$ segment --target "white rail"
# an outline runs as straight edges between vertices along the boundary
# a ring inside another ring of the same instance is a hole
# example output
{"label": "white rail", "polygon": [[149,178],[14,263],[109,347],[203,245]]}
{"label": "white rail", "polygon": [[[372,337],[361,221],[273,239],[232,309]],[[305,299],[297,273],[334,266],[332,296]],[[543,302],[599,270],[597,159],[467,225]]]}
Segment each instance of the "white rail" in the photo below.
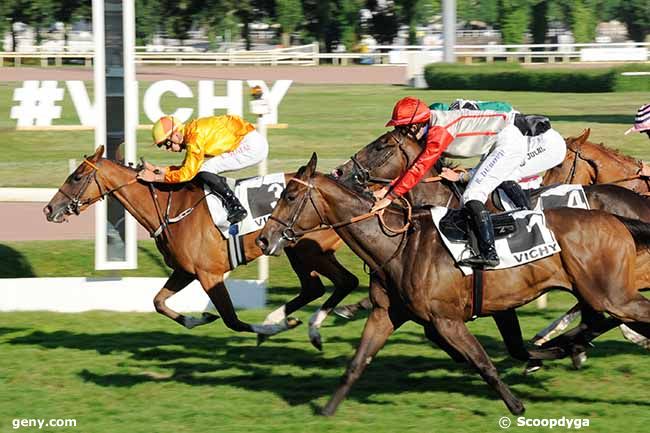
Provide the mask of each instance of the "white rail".
{"label": "white rail", "polygon": [[[325,53],[319,52],[317,43],[296,47],[259,51],[231,50],[227,52],[207,52],[185,51],[174,46],[175,51],[166,51],[169,47],[155,47],[160,51],[152,51],[152,47],[138,47],[135,56],[137,64],[184,65],[268,65],[272,66],[283,65],[316,66],[322,62],[344,65],[350,63],[386,64],[405,64],[407,56],[402,54],[413,52],[439,52],[443,49],[439,46],[405,45],[380,45],[368,47],[368,52],[360,53],[341,52]],[[501,58],[507,61],[529,63],[540,60],[552,63],[558,60],[564,62],[584,61],[584,52],[597,50],[613,53],[624,51],[637,52],[630,59],[620,58],[619,61],[647,61],[650,43],[625,42],[621,43],[549,44],[493,45],[455,45],[457,59],[466,63],[477,61],[492,62]],[[41,66],[48,66],[51,59],[55,65],[61,65],[64,59],[83,59],[85,66],[92,66],[93,51],[79,51],[75,52],[35,50],[31,52],[0,52],[0,67],[4,64],[4,59],[13,59],[13,65],[21,66],[23,59],[40,59]],[[598,60],[608,60],[608,56],[604,55]]]}

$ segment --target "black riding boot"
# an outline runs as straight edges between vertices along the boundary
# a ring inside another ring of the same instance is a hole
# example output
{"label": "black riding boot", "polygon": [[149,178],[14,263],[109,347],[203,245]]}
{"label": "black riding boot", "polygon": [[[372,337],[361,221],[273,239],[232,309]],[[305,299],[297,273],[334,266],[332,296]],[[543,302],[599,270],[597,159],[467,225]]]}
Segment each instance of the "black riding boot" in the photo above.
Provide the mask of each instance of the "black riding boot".
{"label": "black riding boot", "polygon": [[243,220],[247,216],[247,212],[228,185],[226,179],[224,177],[208,172],[199,172],[197,176],[207,185],[216,196],[220,198],[224,206],[228,213],[227,219],[231,224],[235,224]]}
{"label": "black riding boot", "polygon": [[530,201],[527,194],[516,181],[505,181],[500,184],[499,188],[501,188],[506,194],[517,208],[531,209]]}
{"label": "black riding boot", "polygon": [[480,201],[474,200],[470,200],[465,205],[470,217],[473,228],[477,234],[480,254],[466,259],[460,262],[461,265],[475,267],[494,267],[498,265],[500,261],[495,248],[495,242],[493,226],[488,212],[484,205]]}

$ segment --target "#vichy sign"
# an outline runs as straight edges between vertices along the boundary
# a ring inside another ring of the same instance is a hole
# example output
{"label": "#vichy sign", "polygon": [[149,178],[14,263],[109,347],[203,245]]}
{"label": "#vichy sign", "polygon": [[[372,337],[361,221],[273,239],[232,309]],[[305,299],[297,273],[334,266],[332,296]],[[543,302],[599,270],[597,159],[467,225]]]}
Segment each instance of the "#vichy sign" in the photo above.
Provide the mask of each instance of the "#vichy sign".
{"label": "#vichy sign", "polygon": [[[63,89],[58,87],[58,81],[25,81],[22,87],[14,90],[14,100],[20,103],[12,107],[10,117],[17,120],[17,126],[50,126],[52,120],[61,117],[61,106],[55,103],[63,100]],[[244,97],[242,80],[226,80],[226,95],[215,95],[214,80],[199,80],[198,85],[198,110],[196,117],[212,116],[217,109],[226,110],[228,114],[243,115]],[[161,99],[166,93],[170,93],[181,99],[193,98],[194,94],[189,86],[183,82],[175,80],[163,80],[152,83],[144,93],[143,106],[145,114],[152,123],[165,114],[174,115],[184,122],[194,115],[194,108],[180,107],[171,113],[164,113],[160,107]],[[262,116],[262,121],[266,124],[278,124],[278,107],[293,81],[291,80],[277,80],[270,89],[263,80],[246,80],[247,85],[251,88],[257,86],[262,88],[264,96],[270,111]],[[82,126],[95,127],[95,106],[91,103],[84,81],[70,80],[65,83]]]}

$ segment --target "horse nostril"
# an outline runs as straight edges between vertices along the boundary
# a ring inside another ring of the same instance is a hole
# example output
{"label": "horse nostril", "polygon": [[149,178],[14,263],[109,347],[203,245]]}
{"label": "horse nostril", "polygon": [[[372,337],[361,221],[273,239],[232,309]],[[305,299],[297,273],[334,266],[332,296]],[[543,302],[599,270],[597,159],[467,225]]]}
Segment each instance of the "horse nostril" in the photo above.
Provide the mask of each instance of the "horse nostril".
{"label": "horse nostril", "polygon": [[341,177],[343,173],[342,169],[338,168],[332,171],[332,175],[335,179],[339,179]]}
{"label": "horse nostril", "polygon": [[267,250],[268,246],[268,241],[264,236],[260,235],[256,240],[256,243],[259,248],[264,252]]}
{"label": "horse nostril", "polygon": [[46,205],[43,209],[43,212],[46,217],[47,217],[52,213],[52,209],[50,205]]}

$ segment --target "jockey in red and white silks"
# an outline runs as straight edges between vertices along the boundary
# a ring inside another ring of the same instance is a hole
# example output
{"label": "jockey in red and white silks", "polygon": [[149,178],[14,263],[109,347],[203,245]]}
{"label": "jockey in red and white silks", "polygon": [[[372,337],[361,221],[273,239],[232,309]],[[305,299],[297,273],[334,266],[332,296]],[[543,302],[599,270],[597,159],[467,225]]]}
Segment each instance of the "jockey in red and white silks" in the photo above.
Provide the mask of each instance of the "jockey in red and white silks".
{"label": "jockey in red and white silks", "polygon": [[524,136],[522,132],[515,124],[515,112],[507,113],[493,111],[461,110],[444,111],[430,110],[424,102],[416,98],[406,97],[396,103],[391,120],[385,125],[403,128],[420,141],[425,143],[424,149],[408,170],[391,183],[391,187],[382,191],[386,196],[375,204],[373,211],[387,206],[397,196],[403,195],[416,185],[443,154],[452,157],[470,157],[484,155],[479,165],[474,169],[462,199],[463,203],[476,221],[477,230],[486,232],[478,238],[487,238],[483,257],[474,257],[466,264],[496,266],[498,259],[494,250],[492,229],[484,205],[490,193],[503,181],[516,180],[534,175],[562,162],[566,152],[566,145],[562,137],[552,129],[533,137]]}
{"label": "jockey in red and white silks", "polygon": [[[552,129],[533,137],[526,137],[514,124],[514,113],[468,110],[438,111],[428,110],[426,103],[419,101],[430,114],[424,150],[408,170],[393,183],[391,193],[400,196],[415,186],[424,175],[442,155],[453,157],[470,157],[484,155],[481,161],[473,171],[463,198],[463,203],[472,200],[478,200],[485,204],[490,193],[503,181],[520,179],[532,176],[557,165],[563,161],[566,153],[566,145],[561,135]],[[386,126],[398,125],[399,120],[394,118]]]}

